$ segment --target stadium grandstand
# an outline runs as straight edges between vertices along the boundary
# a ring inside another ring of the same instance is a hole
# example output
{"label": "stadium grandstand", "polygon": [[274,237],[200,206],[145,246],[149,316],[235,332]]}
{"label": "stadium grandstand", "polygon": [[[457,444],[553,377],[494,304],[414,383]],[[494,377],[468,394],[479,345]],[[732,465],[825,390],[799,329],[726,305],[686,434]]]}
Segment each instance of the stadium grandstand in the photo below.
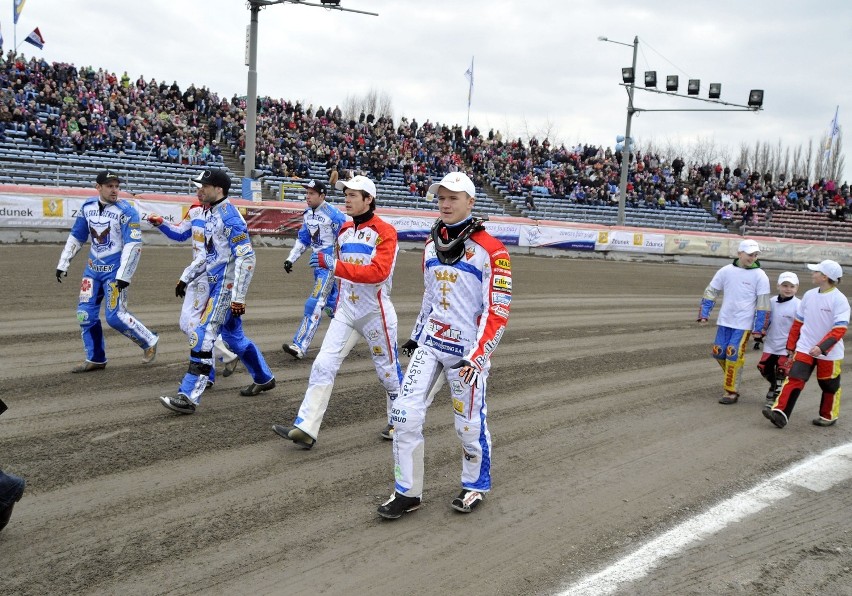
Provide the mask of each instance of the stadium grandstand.
{"label": "stadium grandstand", "polygon": [[[390,117],[363,114],[347,119],[339,108],[304,106],[298,102],[262,98],[258,100],[256,177],[261,180],[264,200],[302,200],[300,181],[308,177],[332,181],[362,172],[376,181],[381,207],[433,210],[425,189],[449,171],[463,170],[471,174],[478,189],[476,209],[477,213],[615,226],[622,153],[589,145],[554,147],[548,139],[504,139],[500,132],[402,118],[395,124]],[[58,187],[90,187],[96,171],[107,168],[122,174],[131,193],[193,194],[189,178],[205,167],[223,168],[239,189],[245,148],[245,100],[235,96],[227,100],[203,86],[181,89],[178,85],[64,63],[51,63],[10,52],[0,58],[0,184]],[[639,151],[630,156],[625,222],[627,226],[747,234],[819,240],[852,241],[852,223],[845,220],[850,203],[849,188],[829,180],[789,180],[722,164],[690,164]],[[329,201],[342,202],[342,196],[331,191]]]}

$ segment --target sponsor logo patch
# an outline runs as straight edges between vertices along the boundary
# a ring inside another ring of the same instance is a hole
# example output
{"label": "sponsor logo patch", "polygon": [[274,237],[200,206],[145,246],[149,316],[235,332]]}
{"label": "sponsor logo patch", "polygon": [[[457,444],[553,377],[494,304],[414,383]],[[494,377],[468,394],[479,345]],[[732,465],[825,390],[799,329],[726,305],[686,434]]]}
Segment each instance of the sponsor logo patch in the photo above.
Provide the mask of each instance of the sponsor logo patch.
{"label": "sponsor logo patch", "polygon": [[464,414],[464,403],[460,400],[454,398],[453,401],[453,408],[456,413],[460,415]]}
{"label": "sponsor logo patch", "polygon": [[237,244],[242,241],[247,239],[248,237],[246,233],[242,233],[236,236],[235,236],[230,240],[232,244]]}
{"label": "sponsor logo patch", "polygon": [[245,256],[251,253],[252,249],[251,245],[245,244],[246,245],[237,246],[236,251],[237,256]]}
{"label": "sponsor logo patch", "polygon": [[492,304],[499,305],[511,305],[511,295],[504,292],[491,292],[491,300]]}
{"label": "sponsor logo patch", "polygon": [[512,279],[506,276],[494,275],[492,283],[492,289],[498,290],[511,291],[512,287]]}
{"label": "sponsor logo patch", "polygon": [[142,239],[142,234],[141,230],[137,229],[132,229],[129,234],[131,239],[138,240]]}
{"label": "sponsor logo patch", "polygon": [[495,266],[503,269],[507,271],[511,271],[511,264],[509,259],[499,258],[494,261]]}
{"label": "sponsor logo patch", "polygon": [[93,280],[87,277],[83,277],[81,283],[79,302],[87,302],[92,299],[93,293]]}

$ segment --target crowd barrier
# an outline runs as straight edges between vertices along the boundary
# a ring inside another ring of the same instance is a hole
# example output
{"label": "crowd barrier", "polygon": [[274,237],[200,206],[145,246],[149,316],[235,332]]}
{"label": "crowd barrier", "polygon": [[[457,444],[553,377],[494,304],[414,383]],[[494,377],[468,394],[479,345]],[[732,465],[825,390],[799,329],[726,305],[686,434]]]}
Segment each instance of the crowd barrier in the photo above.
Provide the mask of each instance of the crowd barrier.
{"label": "crowd barrier", "polygon": [[[536,252],[541,250],[610,253],[632,253],[638,257],[644,255],[710,257],[733,257],[742,238],[738,235],[605,226],[552,221],[537,221],[521,218],[493,217],[485,224],[488,231],[508,246]],[[90,190],[10,186],[0,186],[0,230],[69,230],[83,202],[94,193]],[[789,263],[819,262],[824,259],[833,259],[844,265],[852,265],[852,245],[843,243],[817,242],[769,237],[752,237],[761,245],[761,260]],[[234,198],[232,202],[239,208],[253,234],[268,237],[293,237],[300,225],[304,202],[252,202]],[[143,220],[142,230],[151,229],[145,220],[148,214],[155,213],[174,223],[184,218],[194,198],[169,195],[129,195],[123,192],[122,196],[134,204]],[[394,226],[402,242],[419,242],[426,239],[436,214],[422,211],[379,208],[379,213]],[[23,236],[14,234],[0,235],[1,242],[18,242]]]}

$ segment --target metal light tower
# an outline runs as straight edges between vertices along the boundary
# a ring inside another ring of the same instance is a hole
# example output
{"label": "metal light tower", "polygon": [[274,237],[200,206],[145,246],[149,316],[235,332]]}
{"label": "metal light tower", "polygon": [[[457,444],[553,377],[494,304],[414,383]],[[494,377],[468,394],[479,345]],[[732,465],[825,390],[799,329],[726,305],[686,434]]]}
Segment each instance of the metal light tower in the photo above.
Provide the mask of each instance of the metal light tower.
{"label": "metal light tower", "polygon": [[[763,90],[751,90],[748,105],[742,105],[718,100],[721,88],[721,84],[711,84],[711,100],[697,97],[699,81],[695,80],[696,89],[688,91],[688,95],[682,95],[668,90],[662,91],[651,88],[647,85],[656,85],[656,73],[653,73],[653,84],[646,78],[646,87],[639,87],[643,91],[707,102],[719,105],[732,106],[734,108],[678,109],[646,109],[634,107],[633,101],[635,88],[638,41],[638,36],[635,36],[632,44],[608,39],[599,35],[598,40],[634,48],[632,66],[629,70],[629,81],[627,69],[622,69],[624,83],[620,84],[626,88],[628,97],[626,128],[620,175],[618,203],[617,226],[623,226],[625,222],[626,192],[630,153],[632,146],[631,130],[632,118],[636,112],[671,111],[749,111],[756,112],[762,110],[763,96]],[[677,87],[677,77],[673,77],[675,92]]]}
{"label": "metal light tower", "polygon": [[380,16],[376,13],[339,7],[340,0],[321,0],[320,4],[308,2],[301,0],[246,0],[251,13],[248,44],[248,75],[246,105],[246,136],[244,170],[244,177],[252,178],[255,168],[257,113],[257,54],[258,16],[260,9],[272,5],[289,3],[368,15],[373,16]]}

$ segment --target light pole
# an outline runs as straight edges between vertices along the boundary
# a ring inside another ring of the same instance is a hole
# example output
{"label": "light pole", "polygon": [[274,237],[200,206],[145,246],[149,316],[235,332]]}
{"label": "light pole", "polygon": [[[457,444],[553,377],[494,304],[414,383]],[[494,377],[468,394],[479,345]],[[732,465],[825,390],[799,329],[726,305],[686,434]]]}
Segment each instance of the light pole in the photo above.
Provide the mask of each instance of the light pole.
{"label": "light pole", "polygon": [[340,0],[321,0],[320,4],[313,3],[300,0],[246,0],[251,13],[248,44],[248,75],[246,105],[246,115],[244,176],[252,179],[255,168],[257,114],[257,53],[258,15],[261,8],[268,6],[287,3],[318,7],[333,10],[363,14],[373,16],[380,16],[376,13],[339,7]]}
{"label": "light pole", "polygon": [[633,99],[635,84],[638,43],[638,36],[635,36],[632,44],[611,40],[601,35],[598,40],[633,47],[633,54],[632,67],[633,79],[631,83],[625,85],[628,95],[627,117],[626,122],[624,145],[622,152],[622,159],[619,185],[618,206],[618,211],[616,225],[623,226],[625,222],[626,192],[630,153],[632,145],[631,132],[632,117],[636,110],[633,108]]}
{"label": "light pole", "polygon": [[[633,144],[630,136],[631,130],[632,117],[636,112],[663,111],[751,111],[756,112],[762,110],[763,92],[758,90],[752,90],[747,106],[722,101],[718,99],[718,92],[714,99],[705,99],[692,95],[683,96],[675,92],[665,92],[645,87],[640,89],[650,92],[702,101],[718,105],[733,106],[733,108],[722,109],[718,108],[700,109],[652,109],[634,108],[633,99],[635,89],[638,42],[638,36],[635,36],[632,44],[608,39],[604,36],[599,36],[597,40],[627,46],[633,48],[633,58],[631,70],[631,78],[629,82],[625,79],[622,85],[627,89],[628,99],[626,128],[620,175],[618,203],[618,211],[616,225],[623,226],[625,222],[626,192],[630,153]],[[760,96],[755,97],[755,92]]]}

